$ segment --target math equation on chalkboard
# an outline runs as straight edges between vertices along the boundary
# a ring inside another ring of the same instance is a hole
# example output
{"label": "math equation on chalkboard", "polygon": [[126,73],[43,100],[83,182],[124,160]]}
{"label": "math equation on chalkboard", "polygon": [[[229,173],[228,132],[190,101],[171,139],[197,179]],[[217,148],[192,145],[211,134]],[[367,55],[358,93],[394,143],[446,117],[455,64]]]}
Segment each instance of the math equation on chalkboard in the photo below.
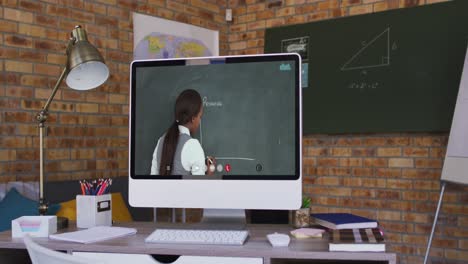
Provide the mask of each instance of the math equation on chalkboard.
{"label": "math equation on chalkboard", "polygon": [[381,85],[377,82],[353,82],[348,85],[349,90],[350,89],[354,89],[362,91],[372,89],[376,89]]}

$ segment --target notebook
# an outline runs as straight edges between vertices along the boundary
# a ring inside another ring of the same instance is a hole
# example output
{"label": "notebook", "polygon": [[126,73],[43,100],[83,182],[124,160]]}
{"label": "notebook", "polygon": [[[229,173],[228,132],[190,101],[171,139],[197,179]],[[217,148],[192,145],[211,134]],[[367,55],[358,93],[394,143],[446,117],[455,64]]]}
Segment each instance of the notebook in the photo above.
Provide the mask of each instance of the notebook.
{"label": "notebook", "polygon": [[384,239],[382,234],[378,228],[372,228],[367,229],[351,229],[331,230],[329,240],[329,251],[340,251],[355,252],[359,251],[376,252],[385,252],[385,246]]}
{"label": "notebook", "polygon": [[314,219],[315,223],[326,227],[332,229],[345,229],[366,228],[376,228],[378,225],[377,221],[367,218],[352,214],[348,213],[320,213],[311,215]]}
{"label": "notebook", "polygon": [[101,241],[112,239],[125,236],[136,234],[137,230],[134,228],[117,227],[101,226],[92,227],[91,228],[78,231],[49,235],[50,239],[66,241],[82,243],[86,244]]}

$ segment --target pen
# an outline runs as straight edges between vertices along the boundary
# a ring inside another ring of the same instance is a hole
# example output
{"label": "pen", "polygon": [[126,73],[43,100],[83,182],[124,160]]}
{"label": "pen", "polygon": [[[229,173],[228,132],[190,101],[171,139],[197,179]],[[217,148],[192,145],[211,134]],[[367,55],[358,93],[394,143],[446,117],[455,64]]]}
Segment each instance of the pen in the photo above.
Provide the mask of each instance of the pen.
{"label": "pen", "polygon": [[82,195],[85,195],[86,193],[85,189],[84,184],[83,182],[79,181],[82,193]]}

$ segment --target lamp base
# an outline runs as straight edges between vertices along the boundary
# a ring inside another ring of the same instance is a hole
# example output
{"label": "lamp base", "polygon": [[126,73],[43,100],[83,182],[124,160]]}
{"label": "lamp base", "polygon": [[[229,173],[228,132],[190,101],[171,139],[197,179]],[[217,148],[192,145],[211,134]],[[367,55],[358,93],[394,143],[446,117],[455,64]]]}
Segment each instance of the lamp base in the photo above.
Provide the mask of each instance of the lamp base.
{"label": "lamp base", "polygon": [[57,217],[57,230],[65,229],[68,228],[69,224],[69,222],[68,218],[64,217]]}

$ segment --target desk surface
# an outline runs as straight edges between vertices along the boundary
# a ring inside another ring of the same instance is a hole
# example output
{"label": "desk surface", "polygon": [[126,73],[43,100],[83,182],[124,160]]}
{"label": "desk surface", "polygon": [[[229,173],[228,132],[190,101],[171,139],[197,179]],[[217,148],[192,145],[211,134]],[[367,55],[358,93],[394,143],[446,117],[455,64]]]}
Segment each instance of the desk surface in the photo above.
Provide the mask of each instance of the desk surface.
{"label": "desk surface", "polygon": [[[328,240],[315,238],[303,239],[296,239],[292,237],[289,247],[285,248],[273,248],[269,243],[266,237],[267,234],[276,232],[289,234],[293,227],[285,225],[248,225],[249,237],[246,243],[242,246],[235,246],[167,244],[149,244],[144,242],[145,238],[158,227],[177,227],[177,225],[144,222],[119,223],[115,226],[135,227],[138,231],[137,234],[130,236],[89,244],[82,244],[70,242],[51,240],[47,238],[34,238],[38,243],[46,247],[57,250],[72,251],[117,253],[138,254],[192,255],[197,256],[251,257],[263,258],[265,263],[269,263],[273,259],[307,259],[326,260],[330,259],[337,260],[360,260],[379,261],[386,262],[390,264],[396,264],[396,254],[385,252],[328,252]],[[12,239],[10,231],[0,232],[0,248],[25,248],[21,238]],[[61,232],[77,230],[74,228],[70,228]]]}

